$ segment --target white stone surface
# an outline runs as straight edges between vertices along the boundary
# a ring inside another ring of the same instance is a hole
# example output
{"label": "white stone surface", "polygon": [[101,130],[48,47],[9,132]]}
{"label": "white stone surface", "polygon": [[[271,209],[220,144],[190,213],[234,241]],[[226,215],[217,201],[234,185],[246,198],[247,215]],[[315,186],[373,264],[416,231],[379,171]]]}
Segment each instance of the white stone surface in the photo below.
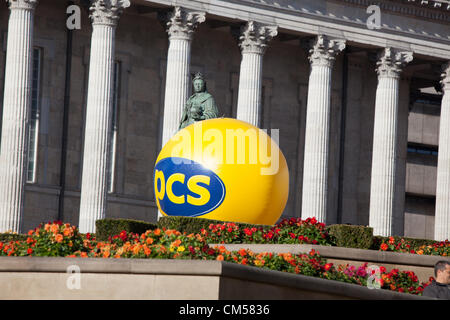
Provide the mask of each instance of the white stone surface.
{"label": "white stone surface", "polygon": [[374,230],[374,235],[388,236],[392,235],[394,230],[393,221],[395,206],[395,182],[397,159],[397,136],[399,93],[399,84],[400,74],[404,65],[412,60],[412,52],[402,52],[388,47],[381,52],[377,64],[378,82],[376,94],[372,164],[369,220],[369,224]]}
{"label": "white stone surface", "polygon": [[302,207],[302,218],[315,217],[318,221],[325,222],[327,210],[327,195],[329,140],[331,101],[331,78],[332,70],[336,55],[345,48],[345,41],[339,40],[329,39],[323,36],[318,36],[312,45],[309,58],[311,65],[311,70],[309,79],[306,123],[303,180]]}
{"label": "white stone surface", "polygon": [[91,41],[91,48],[86,116],[84,151],[80,206],[79,227],[81,233],[95,232],[95,221],[104,218],[106,209],[108,152],[109,140],[109,130],[111,123],[111,114],[113,91],[113,70],[115,42],[115,31],[118,20],[124,8],[130,5],[128,0],[111,1],[95,0],[90,8],[93,29]]}
{"label": "white stone surface", "polygon": [[442,77],[443,98],[442,99],[440,121],[439,148],[438,158],[437,179],[436,200],[435,223],[434,240],[441,240],[450,239],[450,143],[449,145],[450,137],[450,62],[444,66],[444,71]]}
{"label": "white stone surface", "polygon": [[28,131],[28,123],[31,101],[32,58],[34,10],[38,0],[8,1],[10,8],[10,14],[8,28],[7,50],[4,93],[2,129],[0,159],[0,233],[10,230],[14,232],[21,232],[24,204],[24,190],[26,179]]}
{"label": "white stone surface", "polygon": [[243,29],[240,39],[240,44],[242,55],[239,83],[237,109],[237,119],[245,121],[255,126],[260,127],[260,120],[262,91],[262,76],[263,56],[269,41],[277,35],[277,27],[257,24],[253,21],[249,21]]}

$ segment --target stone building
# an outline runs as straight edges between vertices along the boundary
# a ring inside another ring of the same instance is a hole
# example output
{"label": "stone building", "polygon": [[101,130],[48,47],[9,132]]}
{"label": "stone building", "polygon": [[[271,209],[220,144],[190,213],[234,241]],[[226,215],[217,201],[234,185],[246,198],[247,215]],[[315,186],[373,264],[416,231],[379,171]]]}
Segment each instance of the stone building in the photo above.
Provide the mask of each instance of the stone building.
{"label": "stone building", "polygon": [[160,147],[176,130],[183,105],[190,93],[190,73],[201,71],[223,115],[244,120],[264,128],[280,128],[280,146],[286,157],[290,172],[290,193],[284,216],[305,217],[314,216],[328,224],[347,223],[373,226],[376,234],[442,239],[450,237],[450,0],[378,0],[104,0],[82,1],[41,0],[8,0],[0,2],[0,112],[1,116],[0,193],[0,230],[26,231],[42,222],[57,219],[79,225],[82,232],[93,231],[95,220],[102,217],[124,217],[153,221],[157,218],[153,189],[153,166]]}

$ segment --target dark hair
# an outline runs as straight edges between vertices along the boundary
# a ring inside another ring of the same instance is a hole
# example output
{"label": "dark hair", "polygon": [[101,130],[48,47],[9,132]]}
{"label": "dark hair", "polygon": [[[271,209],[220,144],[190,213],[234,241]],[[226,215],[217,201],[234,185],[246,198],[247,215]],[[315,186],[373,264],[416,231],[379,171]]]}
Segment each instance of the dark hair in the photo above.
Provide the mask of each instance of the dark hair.
{"label": "dark hair", "polygon": [[443,271],[446,269],[446,265],[450,265],[450,263],[449,261],[441,260],[436,263],[434,267],[434,273],[436,278],[438,270]]}

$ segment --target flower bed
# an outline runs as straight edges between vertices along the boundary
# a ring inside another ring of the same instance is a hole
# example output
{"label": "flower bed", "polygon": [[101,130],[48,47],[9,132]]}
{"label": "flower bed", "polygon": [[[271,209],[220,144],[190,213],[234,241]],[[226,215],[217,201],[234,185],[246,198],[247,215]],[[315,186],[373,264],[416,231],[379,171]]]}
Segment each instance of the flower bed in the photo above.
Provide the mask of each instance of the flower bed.
{"label": "flower bed", "polygon": [[[227,261],[240,264],[334,280],[366,286],[370,282],[374,287],[420,295],[428,283],[420,283],[413,272],[395,269],[388,273],[383,266],[378,270],[370,270],[366,264],[358,268],[349,265],[341,266],[335,266],[320,255],[318,251],[312,250],[307,254],[300,254],[296,255],[289,253],[274,254],[269,252],[260,253],[256,254],[249,250],[228,251],[224,246],[209,247],[208,243],[219,240],[223,242],[233,240],[240,236],[240,231],[231,224],[214,225],[210,227],[210,232],[204,229],[198,234],[183,234],[178,231],[161,229],[149,230],[141,234],[131,234],[124,231],[106,241],[98,241],[89,234],[83,235],[78,232],[77,228],[68,224],[54,223],[29,231],[27,240],[22,241],[0,242],[0,255],[7,256],[52,256],[75,257],[132,258],[169,259],[194,259]],[[325,243],[327,236],[323,231],[324,225],[310,219],[308,223],[301,224],[301,232],[305,232],[301,240],[298,229],[289,224],[266,230],[253,230],[246,227],[243,231],[245,236],[254,241],[273,241],[283,239],[289,243],[300,243],[295,241],[315,241]]]}

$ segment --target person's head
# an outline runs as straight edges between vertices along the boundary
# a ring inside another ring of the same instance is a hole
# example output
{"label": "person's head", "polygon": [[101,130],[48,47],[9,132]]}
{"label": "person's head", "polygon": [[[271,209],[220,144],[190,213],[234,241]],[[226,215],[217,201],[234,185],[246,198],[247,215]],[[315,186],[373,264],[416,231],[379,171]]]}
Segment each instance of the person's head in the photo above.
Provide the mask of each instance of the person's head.
{"label": "person's head", "polygon": [[206,91],[206,85],[202,74],[201,73],[197,73],[194,78],[193,81],[194,92],[197,93]]}
{"label": "person's head", "polygon": [[450,284],[450,262],[442,260],[436,263],[434,269],[435,277],[437,282],[445,284]]}

